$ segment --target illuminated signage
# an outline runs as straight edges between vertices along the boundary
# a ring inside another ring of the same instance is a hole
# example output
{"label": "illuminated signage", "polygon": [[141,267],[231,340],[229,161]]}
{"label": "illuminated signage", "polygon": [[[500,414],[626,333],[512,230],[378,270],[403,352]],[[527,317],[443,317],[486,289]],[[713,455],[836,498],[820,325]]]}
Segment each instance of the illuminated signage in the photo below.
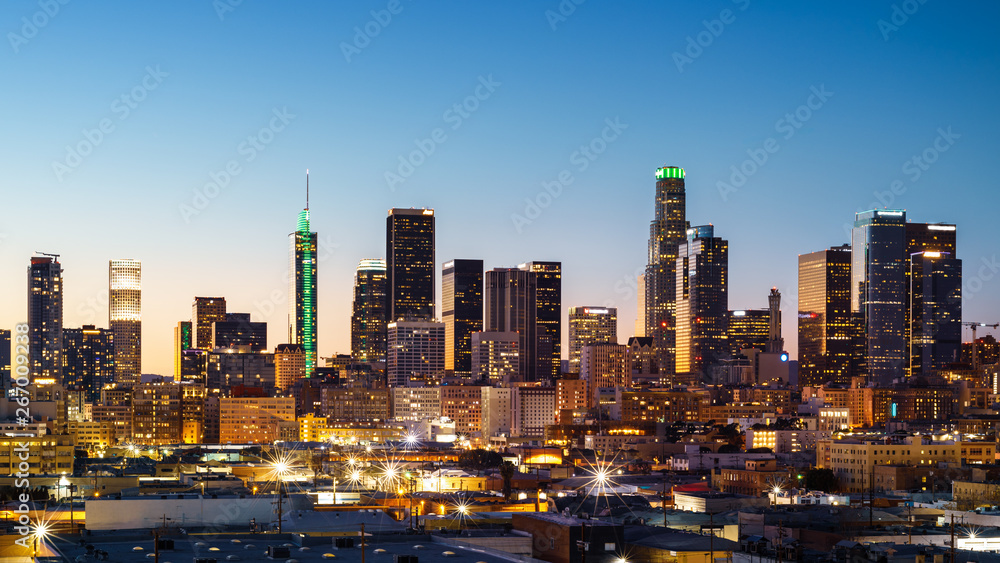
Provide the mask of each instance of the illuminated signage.
{"label": "illuminated signage", "polygon": [[900,216],[904,215],[904,211],[877,211],[875,212],[876,216]]}
{"label": "illuminated signage", "polygon": [[656,175],[656,179],[666,179],[670,178],[683,179],[685,178],[685,173],[684,168],[672,167],[657,168]]}
{"label": "illuminated signage", "polygon": [[607,314],[609,313],[608,309],[585,308],[584,311],[585,314],[595,314],[602,315]]}
{"label": "illuminated signage", "polygon": [[737,310],[739,311],[734,311],[732,312],[733,316],[744,316],[746,315],[746,311],[742,310]]}
{"label": "illuminated signage", "polygon": [[927,225],[928,230],[947,231],[956,231],[956,226],[952,225]]}

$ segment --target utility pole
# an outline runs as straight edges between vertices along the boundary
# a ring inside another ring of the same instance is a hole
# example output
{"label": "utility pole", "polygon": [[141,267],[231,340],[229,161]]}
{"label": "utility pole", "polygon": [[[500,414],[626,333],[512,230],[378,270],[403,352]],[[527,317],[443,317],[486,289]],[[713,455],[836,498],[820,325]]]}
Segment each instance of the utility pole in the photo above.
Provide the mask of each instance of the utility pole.
{"label": "utility pole", "polygon": [[709,563],[714,563],[715,560],[714,555],[714,513],[710,513],[710,556]]}
{"label": "utility pole", "polygon": [[278,526],[277,531],[280,535],[282,532],[282,507],[283,509],[282,500],[282,481],[279,475],[278,484]]}
{"label": "utility pole", "polygon": [[956,549],[955,540],[954,514],[952,514],[951,519],[951,527],[950,534],[951,538],[950,559],[950,563],[955,563],[956,561],[955,557],[956,557],[955,553]]}
{"label": "utility pole", "polygon": [[365,563],[365,530],[364,532],[365,525],[363,522],[361,525],[361,563]]}
{"label": "utility pole", "polygon": [[662,474],[661,506],[663,515],[663,524],[665,528],[667,526],[667,522],[666,501],[665,503],[666,495],[666,481],[665,477],[666,473],[665,470]]}

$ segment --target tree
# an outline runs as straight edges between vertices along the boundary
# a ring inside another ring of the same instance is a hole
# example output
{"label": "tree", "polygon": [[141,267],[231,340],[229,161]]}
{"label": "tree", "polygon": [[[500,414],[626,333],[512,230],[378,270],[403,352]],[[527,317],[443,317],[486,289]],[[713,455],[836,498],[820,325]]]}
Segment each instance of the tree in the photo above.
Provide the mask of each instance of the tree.
{"label": "tree", "polygon": [[811,490],[817,490],[830,493],[839,491],[839,481],[834,472],[828,468],[816,468],[805,471],[805,483],[807,488]]}
{"label": "tree", "polygon": [[512,493],[512,479],[515,473],[516,468],[510,461],[504,461],[499,468],[501,477],[503,478],[502,493],[505,499],[509,501]]}

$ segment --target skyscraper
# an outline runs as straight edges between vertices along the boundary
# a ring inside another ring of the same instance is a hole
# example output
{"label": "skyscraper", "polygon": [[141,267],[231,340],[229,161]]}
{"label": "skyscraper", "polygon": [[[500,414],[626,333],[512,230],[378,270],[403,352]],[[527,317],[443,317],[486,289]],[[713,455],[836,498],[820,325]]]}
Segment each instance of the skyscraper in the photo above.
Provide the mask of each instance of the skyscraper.
{"label": "skyscraper", "polygon": [[475,332],[471,337],[473,379],[484,385],[499,386],[507,387],[512,382],[523,380],[520,370],[519,351],[518,352],[519,336],[516,332]]}
{"label": "skyscraper", "polygon": [[290,343],[301,345],[305,356],[305,367],[306,377],[311,376],[317,365],[317,233],[310,231],[309,190],[307,169],[306,184],[306,207],[299,213],[296,231],[289,235],[290,247],[290,261],[289,310],[288,317]]}
{"label": "skyscraper", "polygon": [[224,322],[226,318],[226,301],[224,297],[195,297],[192,306],[192,326],[194,338],[191,349],[212,350],[212,326],[214,322]]}
{"label": "skyscraper", "polygon": [[4,397],[9,397],[8,391],[13,387],[13,383],[11,379],[11,331],[8,329],[0,329],[0,382],[3,382],[0,386]]}
{"label": "skyscraper", "polygon": [[100,398],[102,389],[108,384],[117,383],[119,387],[124,386],[118,380],[115,351],[117,347],[114,343],[114,330],[97,328],[93,325],[84,325],[81,329],[68,328],[63,331],[64,344],[63,349],[63,375],[64,385],[69,389],[83,389],[88,402],[97,402]]}
{"label": "skyscraper", "polygon": [[386,369],[388,384],[394,387],[415,384],[439,382],[444,374],[444,323],[430,321],[397,321],[388,323],[387,330],[388,355]]}
{"label": "skyscraper", "polygon": [[617,344],[617,309],[602,307],[570,307],[568,316],[569,326],[569,373],[580,373],[582,348],[587,345],[594,344]]}
{"label": "skyscraper", "polygon": [[392,322],[400,319],[411,320],[432,320],[435,315],[435,218],[433,209],[394,209],[389,210],[386,224],[387,310],[387,321]]}
{"label": "skyscraper", "polygon": [[928,375],[931,371],[943,369],[949,364],[960,361],[962,325],[962,261],[945,252],[924,251],[911,254],[909,262],[910,291],[909,316],[910,325],[909,376]]}
{"label": "skyscraper", "polygon": [[906,247],[906,216],[904,210],[873,210],[857,213],[852,236],[851,300],[852,311],[859,313],[865,341],[865,368],[869,381],[879,386],[886,386],[903,377],[908,364],[905,330],[906,266],[904,255]]}
{"label": "skyscraper", "polygon": [[182,353],[186,350],[193,349],[193,334],[191,321],[179,321],[174,328],[174,375],[178,380],[181,375]]}
{"label": "skyscraper", "polygon": [[375,362],[386,361],[386,263],[384,259],[363,259],[358,264],[355,275],[353,310],[351,320],[351,350],[353,359],[363,362]]}
{"label": "skyscraper", "polygon": [[63,326],[63,271],[56,255],[32,256],[28,272],[28,299],[29,355],[32,379],[42,378],[52,380],[53,383],[61,383],[62,366]]}
{"label": "skyscraper", "polygon": [[859,344],[859,316],[852,313],[851,302],[851,246],[845,245],[798,256],[798,338],[799,386],[820,386],[827,382],[849,384],[853,376],[861,375],[861,350]]}
{"label": "skyscraper", "polygon": [[728,241],[715,237],[712,225],[693,227],[687,231],[687,241],[679,246],[675,269],[676,279],[676,346],[675,373],[691,375],[706,381],[711,367],[728,355],[727,329],[726,324],[728,316]]}
{"label": "skyscraper", "polygon": [[534,261],[518,266],[522,270],[534,272],[536,281],[536,337],[537,343],[533,381],[550,381],[555,379],[561,372],[561,262],[548,262]]}
{"label": "skyscraper", "polygon": [[[911,289],[913,285],[911,269],[911,258],[916,254],[927,252],[936,252],[946,254],[945,258],[952,259],[957,259],[957,229],[955,224],[945,224],[911,223],[907,222],[906,227],[906,244],[904,254],[905,293],[904,304],[904,331],[909,354],[912,349],[912,342],[911,331],[913,324],[911,316],[912,304]],[[910,370],[908,365],[907,375],[911,375]]]}
{"label": "skyscraper", "polygon": [[472,377],[472,334],[483,330],[483,260],[457,259],[444,263],[442,274],[442,319],[445,324],[445,369],[461,376]]}
{"label": "skyscraper", "polygon": [[750,309],[746,310],[734,310],[728,312],[727,335],[730,356],[740,355],[742,350],[752,348],[762,351],[766,349],[770,333],[770,322],[771,318],[770,309]]}
{"label": "skyscraper", "polygon": [[226,320],[212,322],[212,349],[222,348],[226,349],[250,352],[265,352],[267,348],[267,324],[263,322],[252,322],[250,313],[226,313]]}
{"label": "skyscraper", "polygon": [[536,303],[537,289],[536,274],[532,271],[513,268],[496,268],[485,273],[485,332],[514,332],[518,333],[519,373],[526,381],[536,381],[537,355],[537,307]]}
{"label": "skyscraper", "polygon": [[688,224],[685,217],[686,200],[685,191],[685,170],[678,167],[661,167],[656,170],[655,214],[650,226],[647,266],[645,276],[645,336],[654,338],[660,374],[675,374],[676,335],[675,335],[677,284],[676,266],[679,246],[685,242]]}
{"label": "skyscraper", "polygon": [[109,327],[113,334],[114,352],[115,382],[124,387],[132,387],[140,381],[141,372],[141,261],[130,259],[110,260],[109,267]]}

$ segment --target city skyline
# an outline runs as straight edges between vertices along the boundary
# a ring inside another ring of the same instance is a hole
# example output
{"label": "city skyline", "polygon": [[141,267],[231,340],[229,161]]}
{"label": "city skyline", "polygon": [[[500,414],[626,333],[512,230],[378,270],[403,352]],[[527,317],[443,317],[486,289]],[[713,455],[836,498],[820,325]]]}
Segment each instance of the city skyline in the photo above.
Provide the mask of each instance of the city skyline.
{"label": "city skyline", "polygon": [[[352,279],[357,260],[384,254],[381,218],[389,207],[434,208],[438,222],[435,272],[449,256],[483,259],[485,268],[514,267],[528,259],[559,261],[563,266],[563,325],[569,306],[617,307],[621,342],[630,335],[636,309],[634,277],[645,265],[655,168],[676,165],[686,170],[687,216],[692,224],[714,223],[719,236],[730,241],[730,309],[765,308],[768,287],[781,289],[786,315],[796,306],[797,256],[848,243],[855,211],[874,208],[906,209],[909,221],[957,224],[964,268],[964,319],[991,323],[1000,316],[995,254],[987,211],[997,203],[986,164],[996,151],[996,116],[989,103],[997,38],[955,31],[973,12],[926,5],[886,38],[877,21],[891,17],[890,5],[823,6],[821,16],[846,27],[813,24],[798,6],[783,14],[765,5],[733,3],[736,20],[691,58],[687,43],[719,16],[716,8],[642,6],[610,19],[607,6],[585,5],[553,29],[542,5],[531,10],[476,6],[461,14],[461,21],[484,35],[447,73],[434,66],[465,32],[446,23],[448,7],[408,5],[378,37],[347,62],[341,49],[384,3],[347,8],[242,6],[220,18],[210,7],[120,11],[125,26],[98,44],[88,40],[88,20],[107,16],[107,8],[64,10],[27,43],[2,54],[15,81],[36,85],[11,93],[11,103],[25,110],[12,124],[24,134],[3,144],[12,209],[46,209],[44,225],[28,213],[8,214],[0,224],[0,281],[15,297],[0,303],[0,327],[11,328],[26,315],[24,268],[35,250],[60,254],[65,283],[63,327],[107,326],[107,261],[125,255],[143,262],[143,373],[171,374],[172,331],[197,295],[225,296],[232,309],[270,323],[269,348],[284,342],[287,301],[287,270],[288,218],[301,208],[300,174],[312,168],[312,230],[318,232],[320,357],[349,352]],[[80,163],[58,177],[51,163],[66,161],[66,145],[77,145],[106,117],[115,126]],[[385,178],[439,127],[448,135],[401,184]],[[272,29],[270,20],[302,24],[294,40],[283,31],[239,54],[231,37]],[[256,56],[280,67],[278,80],[247,96],[237,96],[260,72],[245,65]],[[678,21],[677,33],[657,38],[624,33],[654,18]],[[238,151],[245,136],[266,127],[273,141],[251,161]],[[187,50],[165,41],[184,21],[206,37]],[[489,53],[488,45],[515,32],[526,34],[526,45],[507,55]],[[3,7],[11,31],[39,8],[27,1]],[[478,109],[454,124],[441,113],[472,96]],[[572,156],[594,138],[603,149],[584,169]],[[75,55],[108,60],[89,77],[74,69]],[[414,35],[445,34],[420,54],[405,52]],[[390,92],[381,76],[403,76],[416,86],[406,95]],[[110,109],[114,101],[135,91],[144,98],[128,114]],[[140,21],[158,15],[167,31],[139,41],[132,34],[150,31]],[[800,32],[755,43],[764,24]],[[586,77],[586,64],[612,74],[614,88]],[[615,48],[587,45],[587,37],[622,35]],[[784,322],[785,345],[796,358],[796,323]],[[836,55],[825,53],[843,34],[861,39]],[[68,79],[80,94],[72,100],[37,93],[64,91]],[[336,23],[325,33],[309,34],[321,15]],[[735,80],[745,84],[736,95],[716,93]],[[358,86],[325,100],[344,79]],[[804,107],[798,129],[782,119]],[[212,181],[225,184],[213,198],[203,194]],[[988,19],[998,8],[984,4],[975,14]],[[756,73],[753,61],[781,62]],[[581,89],[593,94],[583,102],[568,94]],[[750,159],[745,183],[734,174]],[[780,149],[759,152],[773,136]],[[524,199],[546,204],[531,213]],[[553,186],[564,169],[572,181]],[[240,173],[225,171],[234,158]],[[354,117],[334,106],[356,108]],[[213,267],[224,254],[227,268]]]}

